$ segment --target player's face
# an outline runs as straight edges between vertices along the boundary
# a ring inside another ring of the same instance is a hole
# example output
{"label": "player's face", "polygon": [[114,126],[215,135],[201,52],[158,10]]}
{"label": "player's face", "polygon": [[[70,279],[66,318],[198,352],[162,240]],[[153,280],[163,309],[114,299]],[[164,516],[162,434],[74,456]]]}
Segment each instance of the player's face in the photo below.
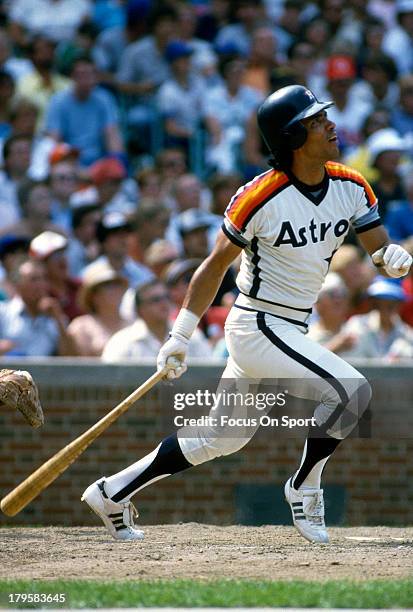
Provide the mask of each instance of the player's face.
{"label": "player's face", "polygon": [[303,146],[308,154],[316,158],[318,157],[322,161],[326,161],[339,157],[338,140],[336,130],[336,125],[328,119],[326,111],[321,112],[307,119],[301,120],[307,131],[307,140]]}

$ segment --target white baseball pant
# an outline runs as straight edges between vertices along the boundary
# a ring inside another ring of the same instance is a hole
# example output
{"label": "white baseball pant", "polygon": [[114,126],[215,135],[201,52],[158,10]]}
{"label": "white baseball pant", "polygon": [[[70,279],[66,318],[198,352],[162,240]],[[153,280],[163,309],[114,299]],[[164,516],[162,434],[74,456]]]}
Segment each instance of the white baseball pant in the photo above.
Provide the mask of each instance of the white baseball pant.
{"label": "white baseball pant", "polygon": [[[238,387],[245,391],[251,381],[258,382],[263,379],[292,379],[296,396],[318,401],[314,414],[317,426],[329,436],[343,440],[352,430],[371,400],[371,387],[362,374],[342,359],[305,335],[305,326],[294,324],[271,314],[244,309],[234,306],[228,316],[225,328],[226,343],[230,355],[218,389],[225,388],[227,379],[236,379]],[[255,428],[247,427],[243,433],[237,428],[237,435],[219,426],[184,427],[178,430],[178,440],[182,451],[188,462],[195,465],[236,452],[249,442],[259,425]],[[214,417],[228,413],[228,408],[219,406],[209,414]],[[235,416],[243,416],[242,408],[238,407]]]}

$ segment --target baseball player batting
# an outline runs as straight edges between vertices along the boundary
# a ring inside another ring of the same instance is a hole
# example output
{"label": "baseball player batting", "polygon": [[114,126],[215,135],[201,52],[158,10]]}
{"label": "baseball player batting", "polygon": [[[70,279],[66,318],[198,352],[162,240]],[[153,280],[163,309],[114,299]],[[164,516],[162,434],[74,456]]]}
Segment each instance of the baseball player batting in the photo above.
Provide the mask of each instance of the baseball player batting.
{"label": "baseball player batting", "polygon": [[[391,244],[377,212],[377,200],[369,184],[359,172],[334,161],[339,154],[335,125],[325,112],[334,102],[321,102],[305,87],[295,85],[280,89],[268,97],[258,110],[258,125],[270,154],[270,169],[240,188],[230,201],[214,250],[195,273],[169,338],[158,354],[158,368],[168,366],[167,379],[177,378],[185,372],[188,343],[202,316],[214,298],[225,272],[238,255],[242,252],[241,265],[237,280],[239,295],[227,319],[225,331],[229,357],[221,383],[227,380],[295,379],[304,382],[304,396],[318,399],[313,425],[306,440],[301,461],[285,485],[285,497],[291,508],[293,523],[302,536],[312,542],[329,542],[325,524],[323,493],[320,482],[325,464],[338,446],[356,425],[371,400],[371,387],[362,374],[330,351],[306,337],[308,320],[334,253],[341,245],[350,226],[354,228],[364,248],[387,276],[398,278],[407,274],[412,262],[411,256],[399,245]],[[82,498],[101,519],[114,538],[120,540],[140,540],[144,534],[135,524],[136,511],[130,499],[136,492],[162,478],[221,456],[236,452],[248,442],[255,430],[248,430],[246,435],[236,436],[212,426],[201,426],[188,432],[185,428],[166,438],[149,454],[117,474],[101,478],[86,489]]]}

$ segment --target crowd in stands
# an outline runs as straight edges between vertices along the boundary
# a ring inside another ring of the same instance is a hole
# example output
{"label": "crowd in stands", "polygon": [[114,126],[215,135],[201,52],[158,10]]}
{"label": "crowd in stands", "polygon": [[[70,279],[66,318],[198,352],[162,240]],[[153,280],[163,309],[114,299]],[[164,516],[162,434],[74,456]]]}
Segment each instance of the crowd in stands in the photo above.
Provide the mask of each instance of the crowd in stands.
{"label": "crowd in stands", "polygon": [[[308,86],[320,99],[335,101],[327,113],[337,126],[342,161],[365,174],[378,198],[380,214],[392,240],[413,252],[413,0],[4,0],[0,2],[0,356],[92,356],[109,362],[154,358],[169,332],[195,269],[211,250],[229,200],[241,185],[268,168],[267,154],[256,125],[256,109],[268,94],[283,86],[296,83]],[[388,361],[413,358],[413,275],[399,281],[381,277],[360,249],[352,231],[334,257],[310,321],[309,336],[345,358],[379,358]],[[227,272],[219,292],[190,343],[189,359],[227,356],[223,333],[225,318],[236,297],[237,264]]]}

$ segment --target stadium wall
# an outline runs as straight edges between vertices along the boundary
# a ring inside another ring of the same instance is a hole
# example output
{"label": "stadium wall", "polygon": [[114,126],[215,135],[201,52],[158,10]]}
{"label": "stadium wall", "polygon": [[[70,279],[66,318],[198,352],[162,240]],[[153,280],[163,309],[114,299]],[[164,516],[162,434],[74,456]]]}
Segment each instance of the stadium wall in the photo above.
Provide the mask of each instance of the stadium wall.
{"label": "stadium wall", "polygon": [[[357,364],[373,385],[372,413],[385,415],[371,437],[348,439],[341,445],[325,470],[324,481],[332,522],[347,525],[413,525],[413,365],[392,365],[388,366]],[[135,499],[143,524],[171,523],[192,521],[222,524],[238,523],[253,524],[289,522],[288,508],[282,499],[282,485],[296,466],[301,454],[303,440],[275,438],[261,429],[253,440],[240,452],[163,480],[141,491]],[[0,493],[2,497],[44,461],[97,421],[152,374],[154,365],[103,365],[96,361],[58,358],[52,360],[20,361],[5,361],[3,366],[30,370],[38,383],[47,421],[41,430],[30,430],[20,414],[0,413]],[[115,473],[153,449],[161,438],[169,433],[173,410],[165,398],[172,391],[162,382],[107,430],[62,476],[15,518],[1,516],[0,525],[97,525],[96,519],[80,501],[80,495],[88,484],[100,476]],[[220,375],[222,364],[209,367],[193,366],[185,376],[187,388],[195,388],[206,378]],[[389,427],[389,411],[393,422]]]}

